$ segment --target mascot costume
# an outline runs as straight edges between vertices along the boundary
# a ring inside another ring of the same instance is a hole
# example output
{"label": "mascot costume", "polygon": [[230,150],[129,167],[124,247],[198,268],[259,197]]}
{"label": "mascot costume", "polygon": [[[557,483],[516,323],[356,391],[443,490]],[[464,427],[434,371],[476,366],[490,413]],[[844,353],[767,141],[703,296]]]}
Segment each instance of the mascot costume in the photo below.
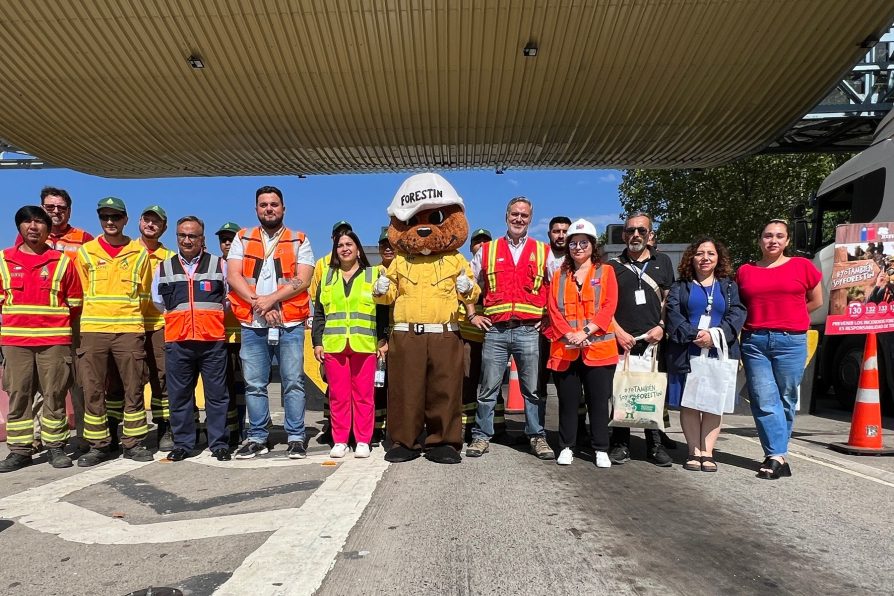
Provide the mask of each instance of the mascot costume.
{"label": "mascot costume", "polygon": [[480,293],[467,260],[456,250],[466,242],[468,227],[462,199],[444,178],[433,172],[411,176],[402,184],[387,211],[390,219],[387,238],[398,254],[387,270],[374,284],[374,297],[379,304],[393,304],[394,322],[389,343],[388,433],[394,443],[384,457],[388,462],[406,462],[418,457],[424,451],[418,440],[425,429],[425,458],[438,463],[459,463],[462,440],[461,408],[463,376],[463,346],[458,330],[457,301],[474,305]]}

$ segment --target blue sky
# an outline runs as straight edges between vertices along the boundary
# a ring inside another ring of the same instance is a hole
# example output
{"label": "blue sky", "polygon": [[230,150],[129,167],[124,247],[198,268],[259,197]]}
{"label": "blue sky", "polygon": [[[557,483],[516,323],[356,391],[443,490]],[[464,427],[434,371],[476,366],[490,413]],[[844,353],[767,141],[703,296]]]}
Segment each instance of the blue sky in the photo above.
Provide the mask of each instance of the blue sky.
{"label": "blue sky", "polygon": [[[126,231],[131,236],[138,235],[137,218],[142,208],[156,203],[165,208],[171,221],[188,214],[197,215],[205,221],[207,230],[215,231],[223,222],[232,220],[246,227],[258,224],[253,208],[255,189],[266,184],[275,185],[283,191],[287,208],[285,220],[289,227],[303,231],[310,237],[316,256],[322,256],[331,248],[329,237],[332,224],[341,219],[350,221],[364,244],[375,244],[381,225],[387,225],[386,209],[407,174],[318,175],[300,179],[290,176],[139,179],[107,179],[62,169],[0,171],[0,244],[9,247],[15,234],[14,213],[23,204],[39,204],[39,189],[48,185],[66,188],[74,198],[72,224],[96,234],[98,230],[95,208],[98,199],[111,195],[122,198],[127,203],[130,219]],[[546,241],[547,223],[552,216],[563,214],[573,219],[584,217],[592,221],[601,234],[606,224],[617,222],[620,211],[617,189],[622,173],[614,170],[508,170],[502,176],[490,171],[462,171],[442,172],[464,199],[471,228],[486,227],[496,235],[505,231],[504,210],[509,198],[523,194],[534,202],[534,220],[530,234]],[[163,239],[167,245],[174,246],[173,230],[169,228]]]}

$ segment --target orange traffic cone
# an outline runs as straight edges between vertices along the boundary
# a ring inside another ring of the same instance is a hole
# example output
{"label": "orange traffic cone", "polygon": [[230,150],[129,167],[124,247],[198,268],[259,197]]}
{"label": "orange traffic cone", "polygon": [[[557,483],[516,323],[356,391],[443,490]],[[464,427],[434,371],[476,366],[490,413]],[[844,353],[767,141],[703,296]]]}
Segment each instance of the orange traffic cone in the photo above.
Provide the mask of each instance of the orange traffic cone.
{"label": "orange traffic cone", "polygon": [[877,351],[877,339],[875,333],[868,333],[864,350],[862,371],[860,375],[848,443],[831,443],[830,448],[844,453],[856,455],[879,455],[894,454],[894,449],[884,447],[882,432]]}
{"label": "orange traffic cone", "polygon": [[520,413],[524,412],[524,400],[521,393],[518,372],[514,358],[510,358],[510,363],[509,386],[508,397],[506,401],[505,410],[508,413]]}

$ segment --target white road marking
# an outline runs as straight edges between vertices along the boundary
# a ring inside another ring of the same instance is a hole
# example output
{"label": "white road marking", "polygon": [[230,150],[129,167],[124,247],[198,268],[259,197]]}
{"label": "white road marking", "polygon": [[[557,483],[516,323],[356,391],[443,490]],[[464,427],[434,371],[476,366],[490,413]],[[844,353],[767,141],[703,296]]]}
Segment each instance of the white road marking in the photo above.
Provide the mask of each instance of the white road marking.
{"label": "white road marking", "polygon": [[351,466],[341,465],[305,502],[262,546],[249,555],[228,581],[215,592],[215,596],[242,596],[249,593],[258,596],[292,596],[314,594],[332,567],[350,532],[369,502],[376,486],[389,464],[383,460],[382,451],[375,451],[371,457]]}
{"label": "white road marking", "polygon": [[[856,471],[856,470],[828,461],[824,458],[810,452],[790,447],[789,452],[790,457],[808,460],[819,465],[823,466],[863,479],[889,487],[894,488],[894,483]],[[737,435],[727,434],[727,438],[731,436],[754,444],[760,445],[759,439]]]}

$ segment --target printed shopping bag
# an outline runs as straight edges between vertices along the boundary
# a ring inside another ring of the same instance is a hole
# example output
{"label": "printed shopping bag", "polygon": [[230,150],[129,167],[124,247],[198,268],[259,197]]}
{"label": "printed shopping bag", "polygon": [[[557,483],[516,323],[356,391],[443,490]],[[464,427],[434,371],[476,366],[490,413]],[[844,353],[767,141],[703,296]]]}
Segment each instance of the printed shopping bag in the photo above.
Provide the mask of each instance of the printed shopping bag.
{"label": "printed shopping bag", "polygon": [[654,350],[647,350],[643,356],[650,355],[648,370],[633,370],[632,367],[640,368],[644,357],[627,355],[614,377],[612,405],[613,411],[609,426],[659,429],[664,429],[663,415],[667,382],[666,374],[657,371],[657,358]]}
{"label": "printed shopping bag", "polygon": [[681,402],[681,406],[716,415],[733,412],[737,393],[738,360],[729,359],[729,350],[722,331],[718,327],[709,330],[719,358],[709,358],[709,350],[703,349],[700,355],[690,359],[691,372],[687,376]]}

